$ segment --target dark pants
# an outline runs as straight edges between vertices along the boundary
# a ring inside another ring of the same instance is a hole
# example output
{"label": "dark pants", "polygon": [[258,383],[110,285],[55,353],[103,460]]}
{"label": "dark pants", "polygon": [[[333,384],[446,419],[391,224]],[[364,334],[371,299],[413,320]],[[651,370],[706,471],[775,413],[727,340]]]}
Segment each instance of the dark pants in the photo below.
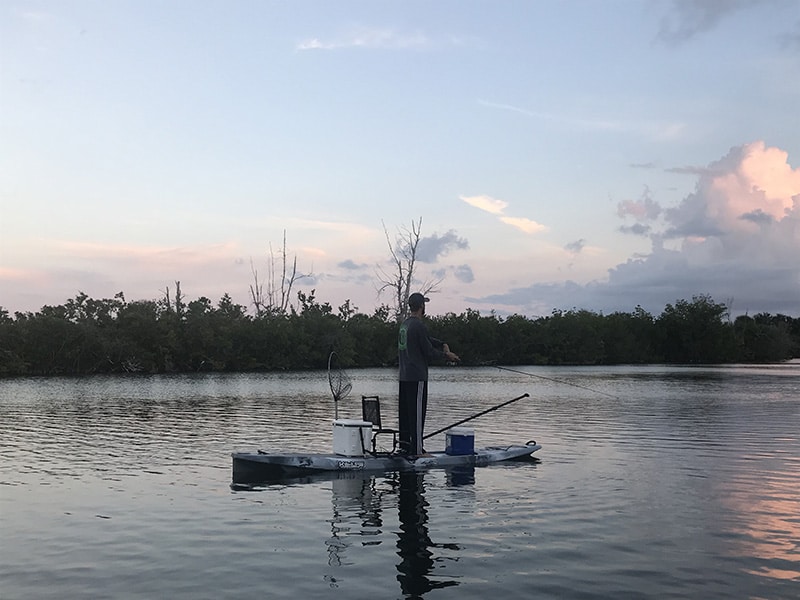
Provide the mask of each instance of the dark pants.
{"label": "dark pants", "polygon": [[401,451],[414,455],[423,454],[423,432],[427,407],[427,381],[399,381],[399,403],[398,410],[399,432],[399,442]]}

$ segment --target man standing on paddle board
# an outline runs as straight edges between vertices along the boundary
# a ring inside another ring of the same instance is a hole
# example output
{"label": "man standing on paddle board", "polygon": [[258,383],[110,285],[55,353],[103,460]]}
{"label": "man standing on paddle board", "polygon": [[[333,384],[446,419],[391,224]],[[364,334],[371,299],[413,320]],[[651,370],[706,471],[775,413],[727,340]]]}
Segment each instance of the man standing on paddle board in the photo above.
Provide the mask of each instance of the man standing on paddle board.
{"label": "man standing on paddle board", "polygon": [[424,424],[427,406],[428,366],[431,361],[442,358],[452,361],[460,361],[459,357],[450,350],[448,345],[440,340],[431,337],[422,319],[425,314],[425,303],[430,300],[419,293],[412,293],[408,300],[410,314],[400,326],[398,340],[399,368],[399,405],[398,410],[400,449],[408,455],[419,456],[425,453],[422,445]]}

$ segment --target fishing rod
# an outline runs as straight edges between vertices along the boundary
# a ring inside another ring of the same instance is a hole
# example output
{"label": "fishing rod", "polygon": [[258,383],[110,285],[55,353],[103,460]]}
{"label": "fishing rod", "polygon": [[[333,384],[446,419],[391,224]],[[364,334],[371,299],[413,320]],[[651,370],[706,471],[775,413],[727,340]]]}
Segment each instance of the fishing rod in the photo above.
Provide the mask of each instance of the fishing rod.
{"label": "fishing rod", "polygon": [[512,369],[507,367],[495,366],[497,369],[538,378],[558,383],[575,387],[613,398],[618,399],[618,396],[613,395],[602,391],[578,384],[563,380],[561,380],[544,376],[523,371]]}
{"label": "fishing rod", "polygon": [[440,429],[432,433],[423,436],[423,440],[431,437],[464,423],[474,419],[495,410],[522,399],[530,396],[526,393],[522,395],[485,410]]}

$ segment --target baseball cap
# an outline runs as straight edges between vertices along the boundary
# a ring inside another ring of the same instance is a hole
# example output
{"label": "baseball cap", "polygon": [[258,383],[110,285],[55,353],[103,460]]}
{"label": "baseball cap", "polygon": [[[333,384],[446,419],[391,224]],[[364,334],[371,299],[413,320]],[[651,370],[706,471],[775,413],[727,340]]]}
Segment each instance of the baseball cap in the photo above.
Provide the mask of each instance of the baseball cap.
{"label": "baseball cap", "polygon": [[425,297],[420,293],[413,293],[409,296],[408,301],[409,307],[413,310],[419,309],[424,303],[429,301],[429,298]]}

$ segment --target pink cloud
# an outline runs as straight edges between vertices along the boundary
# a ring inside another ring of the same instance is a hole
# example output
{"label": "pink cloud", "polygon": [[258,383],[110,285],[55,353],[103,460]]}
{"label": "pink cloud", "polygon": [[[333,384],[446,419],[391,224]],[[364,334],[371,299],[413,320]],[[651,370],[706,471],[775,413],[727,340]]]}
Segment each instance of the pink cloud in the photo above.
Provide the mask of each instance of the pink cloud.
{"label": "pink cloud", "polygon": [[519,217],[500,217],[501,222],[516,228],[525,233],[536,233],[546,231],[547,227],[533,220]]}
{"label": "pink cloud", "polygon": [[478,196],[461,196],[460,199],[466,203],[474,207],[492,214],[499,215],[508,207],[508,202],[484,195]]}
{"label": "pink cloud", "polygon": [[36,271],[25,269],[17,269],[4,267],[0,266],[0,281],[15,281],[19,282],[34,279],[36,275]]}
{"label": "pink cloud", "polygon": [[788,163],[788,154],[783,150],[766,147],[763,141],[760,141],[734,148],[724,157],[710,166],[700,178],[694,193],[690,195],[677,207],[668,211],[667,218],[672,226],[671,235],[683,237],[692,235],[701,236],[732,234],[738,232],[755,232],[759,226],[757,221],[766,218],[776,221],[784,219],[791,211],[800,193],[800,168],[792,168]]}
{"label": "pink cloud", "polygon": [[617,212],[618,216],[623,217],[629,216],[640,222],[657,219],[661,213],[661,206],[651,197],[649,189],[645,189],[641,197],[637,200],[625,200],[619,203],[617,207]]}
{"label": "pink cloud", "polygon": [[766,148],[764,142],[759,141],[734,150],[718,163],[718,167],[724,167],[725,163],[734,162],[725,174],[707,176],[701,183],[706,189],[707,212],[732,229],[751,227],[742,217],[748,214],[759,212],[780,221],[793,206],[793,196],[800,194],[800,169],[792,169],[787,162],[788,153],[776,148]]}
{"label": "pink cloud", "polygon": [[[110,297],[122,290],[129,300],[159,298],[165,287],[174,288],[174,281],[181,281],[184,292],[190,299],[203,294],[215,299],[228,292],[239,302],[247,304],[247,292],[252,276],[248,259],[242,256],[238,244],[228,243],[182,247],[168,247],[51,240],[41,240],[36,247],[45,251],[42,266],[28,268],[0,269],[0,285],[7,282],[0,304],[12,310],[37,310],[46,304],[60,304],[81,291],[95,298]],[[46,258],[58,256],[58,261]]]}
{"label": "pink cloud", "polygon": [[[797,315],[800,291],[800,168],[791,168],[785,151],[767,146],[764,142],[755,142],[732,149],[712,165],[692,171],[698,178],[695,190],[674,207],[661,212],[651,231],[652,249],[650,254],[634,257],[610,269],[607,281],[593,281],[584,285],[569,281],[562,283],[540,281],[476,300],[519,310],[538,310],[542,307],[582,307],[598,310],[631,310],[635,303],[657,313],[668,303],[708,293],[718,301],[729,303],[733,314],[767,312]],[[642,200],[619,204],[619,216],[641,218],[648,215],[647,195]],[[666,242],[670,238],[679,240],[677,247],[668,248]],[[657,204],[648,206],[654,217]]]}

